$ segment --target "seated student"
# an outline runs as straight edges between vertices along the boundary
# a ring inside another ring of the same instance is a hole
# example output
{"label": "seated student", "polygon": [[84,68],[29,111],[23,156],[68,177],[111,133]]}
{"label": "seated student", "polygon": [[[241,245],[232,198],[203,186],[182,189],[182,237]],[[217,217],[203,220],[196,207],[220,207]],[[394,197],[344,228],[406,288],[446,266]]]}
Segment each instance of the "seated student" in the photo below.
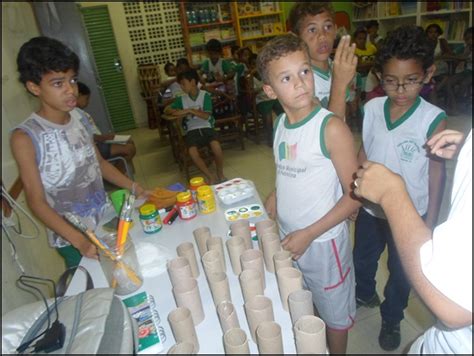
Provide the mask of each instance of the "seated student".
{"label": "seated student", "polygon": [[[93,119],[90,115],[86,115],[94,131],[93,138],[98,149],[103,158],[107,160],[114,157],[121,156],[126,159],[134,171],[133,158],[136,153],[136,146],[131,138],[126,144],[106,143],[105,141],[114,139],[115,134],[102,134],[100,130]],[[83,110],[86,108],[89,103],[90,95],[90,90],[88,86],[81,82],[77,82],[78,90],[77,107]],[[122,173],[126,173],[126,167],[120,162],[118,162],[118,168]]]}
{"label": "seated student", "polygon": [[222,43],[216,39],[212,39],[207,42],[206,47],[207,54],[209,58],[205,59],[202,64],[200,69],[203,77],[207,83],[218,82],[225,83],[227,88],[230,92],[234,91],[233,81],[235,74],[235,69],[230,60],[224,59],[222,57]]}
{"label": "seated student", "polygon": [[361,87],[364,88],[367,77],[370,71],[374,64],[374,59],[377,52],[377,48],[371,43],[367,43],[368,34],[366,28],[360,27],[354,32],[353,39],[356,46],[355,50],[355,54],[358,58],[357,68],[357,72],[361,74]]}
{"label": "seated student", "polygon": [[447,97],[447,113],[450,115],[458,115],[457,100],[464,97],[470,88],[472,89],[472,34],[473,28],[471,27],[464,32],[464,39],[465,45],[464,52],[460,55],[451,57],[452,59],[456,59],[460,62],[456,69],[456,73],[450,76],[437,87],[437,91],[440,92],[444,89],[446,89]]}
{"label": "seated student", "polygon": [[97,249],[93,243],[64,219],[63,215],[68,212],[77,215],[81,222],[93,230],[97,227],[113,208],[104,190],[103,179],[123,188],[135,191],[137,195],[148,194],[144,189],[121,173],[101,156],[92,141],[92,130],[84,112],[76,107],[78,94],[77,81],[79,66],[79,59],[77,55],[57,39],[40,36],[31,39],[22,45],[17,56],[17,63],[20,79],[29,93],[39,99],[39,110],[31,114],[23,123],[13,129],[11,136],[11,149],[18,166],[28,205],[37,218],[46,226],[49,244],[64,258],[67,267],[78,266],[82,256],[98,259]]}
{"label": "seated student", "polygon": [[[201,171],[205,175],[207,183],[211,185],[227,180],[224,175],[223,170],[223,154],[220,144],[216,138],[216,133],[214,130],[214,118],[212,115],[212,100],[209,93],[198,88],[199,76],[197,72],[193,69],[178,73],[177,80],[185,94],[176,98],[173,103],[165,108],[165,113],[171,115],[175,115],[177,119],[181,118],[183,127],[186,133],[185,140],[188,148],[189,154],[193,162]],[[217,177],[211,172],[200,155],[198,148],[209,144],[215,159],[217,173]]]}

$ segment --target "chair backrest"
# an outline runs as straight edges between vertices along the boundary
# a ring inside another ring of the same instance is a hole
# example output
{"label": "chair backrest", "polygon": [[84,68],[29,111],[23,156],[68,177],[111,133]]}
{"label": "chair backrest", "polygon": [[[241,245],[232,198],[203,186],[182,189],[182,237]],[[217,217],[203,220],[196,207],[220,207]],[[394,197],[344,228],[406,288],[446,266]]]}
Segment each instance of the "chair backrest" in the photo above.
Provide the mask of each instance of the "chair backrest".
{"label": "chair backrest", "polygon": [[138,76],[143,96],[145,97],[152,97],[157,95],[159,91],[160,87],[160,70],[159,65],[155,64],[142,64],[138,66]]}

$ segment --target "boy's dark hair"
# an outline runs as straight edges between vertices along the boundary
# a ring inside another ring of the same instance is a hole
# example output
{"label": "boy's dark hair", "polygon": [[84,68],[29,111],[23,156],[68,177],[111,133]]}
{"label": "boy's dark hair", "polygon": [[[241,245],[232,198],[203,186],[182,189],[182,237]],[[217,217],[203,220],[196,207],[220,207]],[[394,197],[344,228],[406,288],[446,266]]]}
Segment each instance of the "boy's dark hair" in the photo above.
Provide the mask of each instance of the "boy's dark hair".
{"label": "boy's dark hair", "polygon": [[369,20],[371,21],[367,22],[366,27],[365,25],[366,29],[369,29],[373,27],[379,27],[379,24],[377,20]]}
{"label": "boy's dark hair", "polygon": [[61,42],[55,39],[43,36],[39,36],[31,39],[22,45],[17,56],[17,68],[20,75],[19,80],[24,84],[29,81],[39,85],[41,81],[42,76],[50,72],[64,72],[71,69],[77,73],[79,69],[79,58],[73,51]]}
{"label": "boy's dark hair", "polygon": [[367,27],[358,27],[353,34],[353,38],[354,38],[360,33],[365,33],[367,36],[368,32],[366,28]]}
{"label": "boy's dark hair", "polygon": [[439,24],[433,23],[427,26],[425,31],[428,32],[431,28],[435,28],[437,32],[439,35],[443,35],[444,31],[442,29]]}
{"label": "boy's dark hair", "polygon": [[220,41],[216,39],[212,39],[208,41],[206,45],[206,50],[209,52],[217,52],[221,53],[222,51],[222,45]]}
{"label": "boy's dark hair", "polygon": [[328,2],[312,2],[300,1],[295,4],[290,11],[288,19],[290,25],[291,31],[296,34],[300,34],[300,26],[304,19],[308,16],[314,16],[327,11],[331,16],[334,20],[335,14],[332,5]]}
{"label": "boy's dark hair", "polygon": [[196,83],[196,85],[199,81],[199,76],[196,70],[194,69],[191,69],[178,73],[177,78],[177,82],[179,83],[184,79],[186,79],[190,81],[194,79]]}
{"label": "boy's dark hair", "polygon": [[390,59],[395,58],[401,60],[406,60],[413,59],[420,63],[425,71],[434,63],[434,52],[433,47],[428,38],[425,31],[421,27],[413,25],[407,25],[405,26],[401,26],[391,32],[385,39],[375,57],[375,70],[382,73],[383,67]]}
{"label": "boy's dark hair", "polygon": [[232,45],[231,48],[231,54],[234,55],[240,48],[240,46],[236,45]]}
{"label": "boy's dark hair", "polygon": [[83,82],[79,82],[79,80],[77,83],[78,87],[78,91],[79,95],[90,95],[91,92],[89,87],[85,84]]}
{"label": "boy's dark hair", "polygon": [[166,72],[170,69],[169,68],[174,66],[174,64],[170,62],[167,62],[164,67],[165,72]]}
{"label": "boy's dark hair", "polygon": [[280,59],[280,58],[292,53],[299,51],[303,51],[309,58],[309,52],[307,44],[297,36],[289,32],[288,34],[280,35],[267,42],[258,55],[257,60],[257,69],[264,83],[269,83],[268,65],[271,61]]}
{"label": "boy's dark hair", "polygon": [[473,35],[472,34],[473,30],[473,27],[470,27],[466,29],[463,35],[463,39],[464,38],[469,34]]}
{"label": "boy's dark hair", "polygon": [[184,57],[180,58],[179,58],[176,63],[176,67],[177,67],[184,64],[185,65],[189,66],[190,65],[188,59]]}

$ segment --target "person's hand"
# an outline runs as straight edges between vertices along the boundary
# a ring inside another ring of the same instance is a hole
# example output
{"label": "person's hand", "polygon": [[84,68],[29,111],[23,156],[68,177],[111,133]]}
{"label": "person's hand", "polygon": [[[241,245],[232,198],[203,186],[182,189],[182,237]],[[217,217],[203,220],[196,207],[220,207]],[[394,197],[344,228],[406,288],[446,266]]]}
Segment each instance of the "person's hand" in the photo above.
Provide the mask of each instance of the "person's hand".
{"label": "person's hand", "polygon": [[464,139],[463,133],[454,130],[450,130],[446,129],[434,135],[428,140],[426,144],[430,148],[430,152],[435,155],[446,159],[450,159],[454,157],[458,151]]}
{"label": "person's hand", "polygon": [[348,86],[352,80],[356,72],[357,65],[358,59],[355,53],[355,42],[351,46],[350,39],[350,35],[346,35],[341,38],[338,44],[333,62],[333,69],[332,73],[334,81],[342,84]]}
{"label": "person's hand", "polygon": [[275,192],[272,192],[267,198],[264,205],[268,215],[271,219],[275,220],[277,215],[276,202],[276,196]]}
{"label": "person's hand", "polygon": [[83,238],[78,246],[76,246],[82,256],[94,259],[98,259],[98,254],[97,247],[92,243],[84,237]]}
{"label": "person's hand", "polygon": [[131,189],[134,194],[137,198],[138,199],[147,199],[152,193],[151,191],[147,190],[146,190],[138,183],[134,182]]}
{"label": "person's hand", "polygon": [[381,204],[385,197],[391,194],[398,194],[405,189],[403,180],[399,175],[394,173],[384,166],[380,164],[369,161],[365,161],[360,169],[356,173],[357,177],[354,182],[354,194],[377,204]]}
{"label": "person's hand", "polygon": [[293,259],[295,260],[299,259],[306,250],[313,240],[312,235],[305,229],[300,229],[289,234],[282,240],[281,245],[283,249],[289,251],[291,254]]}

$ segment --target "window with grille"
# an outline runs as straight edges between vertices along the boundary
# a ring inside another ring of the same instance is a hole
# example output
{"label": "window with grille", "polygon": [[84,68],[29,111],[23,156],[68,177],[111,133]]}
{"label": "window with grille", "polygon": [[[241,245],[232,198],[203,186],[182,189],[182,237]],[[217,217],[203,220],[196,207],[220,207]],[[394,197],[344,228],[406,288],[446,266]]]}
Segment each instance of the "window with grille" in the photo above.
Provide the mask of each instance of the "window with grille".
{"label": "window with grille", "polygon": [[168,61],[175,63],[177,59],[186,56],[184,46],[182,30],[179,13],[179,3],[172,1],[168,2],[148,1],[146,2],[124,2],[123,6],[136,63],[137,65],[141,64],[152,63],[164,65]]}

